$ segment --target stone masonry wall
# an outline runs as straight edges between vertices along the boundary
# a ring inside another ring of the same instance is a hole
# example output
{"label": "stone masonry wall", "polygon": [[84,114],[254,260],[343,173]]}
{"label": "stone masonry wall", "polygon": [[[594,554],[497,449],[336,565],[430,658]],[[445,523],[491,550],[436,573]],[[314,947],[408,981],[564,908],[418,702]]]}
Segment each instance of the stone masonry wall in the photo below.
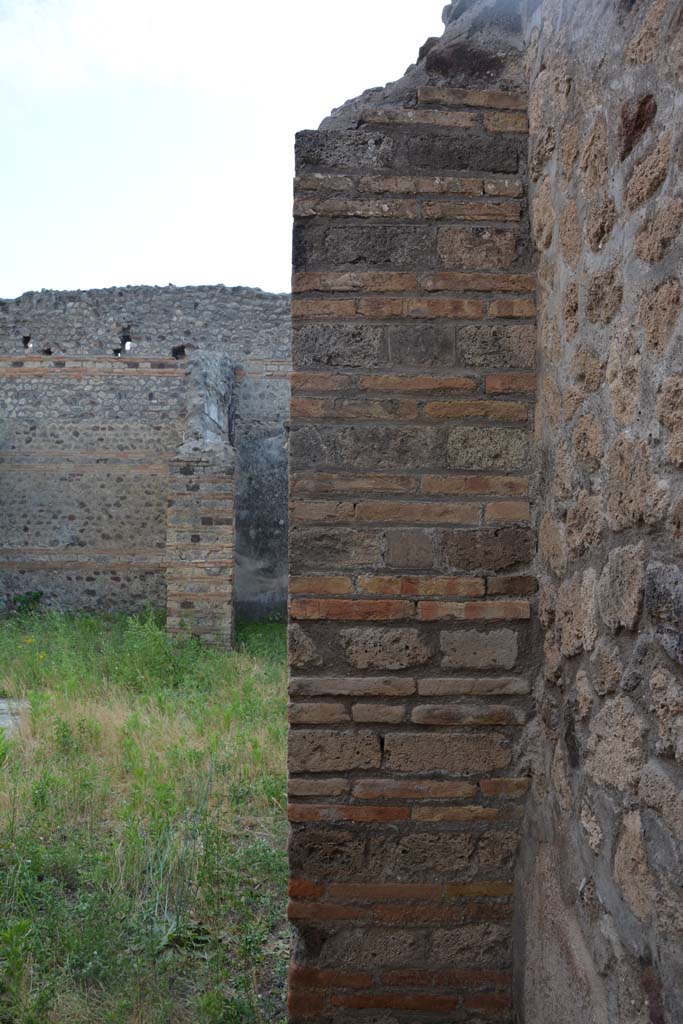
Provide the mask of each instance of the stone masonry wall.
{"label": "stone masonry wall", "polygon": [[[0,434],[0,604],[7,606],[23,595],[41,591],[44,607],[117,611],[168,603],[170,628],[188,628],[216,642],[230,643],[232,632],[232,587],[234,556],[233,488],[234,460],[227,436],[233,372],[227,359],[196,352],[186,359],[127,359],[113,357],[0,356],[1,405]],[[188,460],[210,468],[210,476],[186,483]],[[180,490],[187,490],[191,503],[183,500]]]}
{"label": "stone masonry wall", "polygon": [[545,665],[537,686],[536,759],[519,877],[518,1018],[528,1024],[678,1024],[683,1018],[683,581],[683,325],[681,319],[682,222],[683,20],[681,4],[672,0],[543,0],[529,26],[530,122],[534,236],[539,249],[540,392],[536,438],[541,622],[545,631]]}
{"label": "stone masonry wall", "polygon": [[165,535],[168,464],[181,440],[186,413],[186,366],[171,359],[122,361],[113,357],[61,358],[37,356],[1,357],[0,362],[0,595],[3,604],[22,594],[41,590],[46,607],[124,610],[134,607],[164,606]]}
{"label": "stone masonry wall", "polygon": [[532,536],[529,523],[528,474],[535,378],[534,286],[526,217],[526,99],[521,87],[520,20],[507,6],[480,2],[423,51],[422,60],[401,82],[343,107],[319,132],[304,132],[297,139],[290,532],[290,721],[291,917],[297,935],[290,980],[290,1021],[322,1024],[511,1021],[511,886],[528,778],[518,744],[529,715],[534,662]]}
{"label": "stone masonry wall", "polygon": [[[268,294],[256,290],[218,286],[169,288],[133,287],[79,292],[39,292],[0,302],[0,356],[8,357],[7,366],[17,357],[48,355],[56,357],[125,357],[171,361],[171,368],[196,351],[228,356],[235,368],[235,392],[233,438],[237,448],[237,501],[236,600],[239,613],[256,618],[285,609],[287,558],[286,444],[289,408],[290,330],[289,296]],[[164,605],[162,578],[137,574],[127,588],[131,608],[147,602]],[[123,423],[119,416],[94,425],[108,441],[117,434],[117,448],[125,436]],[[116,605],[117,581],[101,577],[87,589],[97,589],[105,607],[108,592]],[[22,516],[35,536],[39,533],[32,495],[26,495]],[[179,426],[166,416],[163,444],[170,452],[175,446]],[[165,492],[148,496],[158,515],[164,507]],[[58,577],[53,573],[38,589],[55,592]],[[108,485],[105,481],[96,494],[106,499]],[[122,543],[126,533],[124,519],[119,524]],[[4,400],[0,394],[0,420],[3,416]],[[43,419],[46,408],[34,404]],[[144,483],[149,493],[154,477]],[[7,539],[0,538],[0,547],[7,547]]]}

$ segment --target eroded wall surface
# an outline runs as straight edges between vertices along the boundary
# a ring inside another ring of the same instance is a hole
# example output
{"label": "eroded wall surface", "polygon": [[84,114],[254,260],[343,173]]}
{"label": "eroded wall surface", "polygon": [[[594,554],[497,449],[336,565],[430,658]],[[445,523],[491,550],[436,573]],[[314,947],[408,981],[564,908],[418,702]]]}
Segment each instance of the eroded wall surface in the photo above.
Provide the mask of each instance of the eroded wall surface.
{"label": "eroded wall surface", "polygon": [[291,917],[297,936],[290,981],[291,1024],[511,1021],[512,883],[527,777],[519,742],[529,715],[534,658],[528,475],[535,378],[534,287],[525,203],[526,99],[523,93],[520,14],[483,1],[452,22],[441,44],[434,40],[403,81],[353,102],[297,141],[290,531],[290,721]]}
{"label": "eroded wall surface", "polygon": [[234,371],[226,357],[196,352],[183,360],[118,358],[114,356],[0,356],[0,604],[10,611],[34,595],[41,595],[41,607],[74,610],[127,611],[151,607],[167,607],[169,629],[189,631],[217,644],[229,645],[232,639],[234,555],[234,454],[228,437]]}
{"label": "eroded wall surface", "polygon": [[[286,597],[287,547],[287,434],[289,393],[290,345],[289,297],[248,289],[217,286],[169,288],[134,287],[75,292],[31,292],[15,300],[0,302],[0,352],[9,367],[15,357],[48,355],[55,358],[124,357],[170,361],[171,369],[196,351],[228,356],[235,368],[235,397],[232,436],[237,448],[237,504],[236,599],[239,614],[257,617],[283,611]],[[146,441],[133,437],[134,423],[127,426],[122,416],[112,415],[92,425],[112,447],[145,448]],[[174,448],[179,428],[171,395],[163,427],[151,430],[147,449]],[[135,607],[149,600],[164,603],[158,577],[137,574],[127,591]],[[26,519],[18,529],[28,526],[36,538],[40,528],[40,509],[26,498]],[[149,515],[161,513],[165,499],[160,492],[149,496]],[[101,577],[87,590],[97,590],[105,606],[109,584]],[[33,406],[34,419],[46,415],[38,391]],[[124,514],[116,527],[122,546],[127,542]],[[168,398],[161,384],[153,401],[161,408]],[[57,585],[53,576],[37,588],[51,593]],[[97,498],[107,497],[109,483],[97,483]],[[51,429],[60,432],[60,413],[57,409]],[[115,579],[111,583],[112,605],[117,604]],[[81,419],[79,408],[70,405],[69,415]],[[143,484],[148,492],[152,486],[152,476]],[[14,578],[8,577],[8,586],[14,587]],[[80,411],[87,416],[87,404]],[[1,539],[2,546],[14,546]]]}
{"label": "eroded wall surface", "polygon": [[680,320],[683,201],[681,182],[681,128],[683,121],[683,19],[679,2],[603,2],[546,0],[534,14],[529,37],[531,160],[534,235],[539,248],[539,328],[541,379],[536,438],[541,590],[540,611],[545,633],[544,671],[537,690],[537,753],[519,878],[518,1013],[525,1024],[655,1024],[683,1021],[683,678],[681,545],[683,514],[683,333]]}
{"label": "eroded wall surface", "polygon": [[187,414],[186,367],[171,359],[122,361],[113,357],[0,357],[0,362],[0,545],[0,595],[8,602],[27,593],[41,591],[46,608],[118,610],[165,605],[167,466],[181,440]]}

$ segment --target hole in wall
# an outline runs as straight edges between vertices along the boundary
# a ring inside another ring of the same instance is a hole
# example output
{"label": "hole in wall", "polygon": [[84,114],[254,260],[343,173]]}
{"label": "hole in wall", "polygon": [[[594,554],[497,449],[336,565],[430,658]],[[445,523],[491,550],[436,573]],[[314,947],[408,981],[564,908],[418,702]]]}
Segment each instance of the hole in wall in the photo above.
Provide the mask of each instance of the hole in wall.
{"label": "hole in wall", "polygon": [[114,356],[118,358],[120,357],[122,353],[122,349],[121,347],[117,347],[112,350]]}
{"label": "hole in wall", "polygon": [[172,357],[177,360],[184,358],[186,355],[186,349],[184,344],[180,344],[172,347],[171,352]]}
{"label": "hole in wall", "polygon": [[131,350],[132,344],[132,338],[130,333],[128,329],[123,329],[120,336],[121,343],[121,347],[122,351],[127,352]]}
{"label": "hole in wall", "polygon": [[26,350],[31,350],[33,347],[30,334],[26,336],[23,336],[22,340],[23,348]]}
{"label": "hole in wall", "polygon": [[47,347],[42,350],[42,354],[46,356],[49,356],[53,354],[52,349],[53,348]]}

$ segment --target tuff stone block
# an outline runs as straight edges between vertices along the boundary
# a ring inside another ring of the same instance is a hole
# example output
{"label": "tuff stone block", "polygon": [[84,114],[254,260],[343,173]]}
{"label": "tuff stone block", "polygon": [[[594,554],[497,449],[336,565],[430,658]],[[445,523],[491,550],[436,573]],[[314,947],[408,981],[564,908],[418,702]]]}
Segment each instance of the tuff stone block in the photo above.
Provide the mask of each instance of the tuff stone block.
{"label": "tuff stone block", "polygon": [[509,741],[504,735],[493,732],[486,734],[486,741],[481,734],[469,733],[458,736],[457,743],[450,732],[434,732],[429,734],[392,732],[385,737],[385,761],[387,769],[399,772],[443,772],[453,774],[476,775],[506,768],[510,765],[512,755]]}
{"label": "tuff stone block", "polygon": [[476,530],[454,530],[440,534],[440,552],[446,567],[461,571],[482,570],[509,570],[517,566],[527,564],[531,557],[533,548],[533,537],[530,530],[519,526],[484,528]]}
{"label": "tuff stone block", "polygon": [[443,656],[442,665],[445,669],[484,670],[501,669],[510,670],[516,665],[518,654],[518,641],[516,632],[509,629],[499,629],[486,632],[475,630],[464,630],[456,632],[442,632],[440,636],[440,645]]}
{"label": "tuff stone block", "polygon": [[376,628],[360,629],[341,630],[341,640],[348,662],[356,670],[392,670],[397,671],[425,664],[432,658],[432,649],[428,639],[423,637],[416,628]]}
{"label": "tuff stone block", "polygon": [[378,768],[381,762],[381,753],[378,734],[368,730],[349,732],[340,731],[295,729],[290,733],[289,748],[289,763],[291,772],[342,772],[352,770]]}

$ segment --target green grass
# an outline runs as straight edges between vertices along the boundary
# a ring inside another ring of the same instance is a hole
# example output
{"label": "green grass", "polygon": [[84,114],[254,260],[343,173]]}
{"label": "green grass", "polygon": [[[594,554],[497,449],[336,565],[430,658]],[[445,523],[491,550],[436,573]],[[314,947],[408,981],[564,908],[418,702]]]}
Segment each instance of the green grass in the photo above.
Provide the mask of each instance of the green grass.
{"label": "green grass", "polygon": [[257,1024],[283,1021],[288,938],[283,916],[286,884],[285,825],[286,676],[284,627],[273,623],[239,630],[237,650],[228,654],[168,638],[156,616],[117,617],[26,614],[0,621],[0,694],[30,702],[18,736],[0,740],[0,1024]]}

